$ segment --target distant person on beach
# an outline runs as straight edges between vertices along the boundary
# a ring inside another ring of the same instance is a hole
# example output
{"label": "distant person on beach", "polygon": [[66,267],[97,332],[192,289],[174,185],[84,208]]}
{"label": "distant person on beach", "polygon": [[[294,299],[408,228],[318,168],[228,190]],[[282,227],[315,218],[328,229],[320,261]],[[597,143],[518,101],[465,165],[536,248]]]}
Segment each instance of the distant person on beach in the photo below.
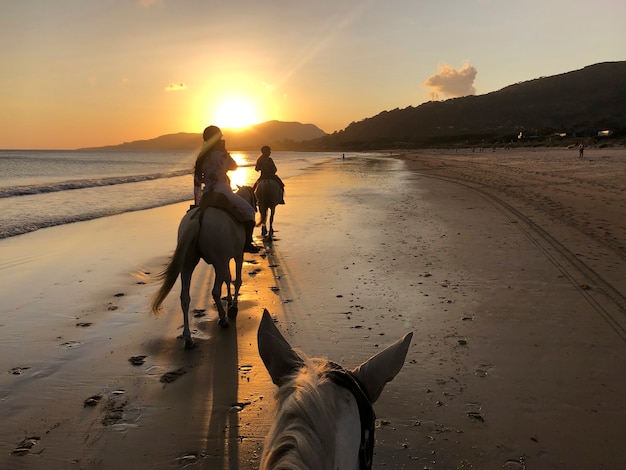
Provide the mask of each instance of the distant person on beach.
{"label": "distant person on beach", "polygon": [[271,153],[271,149],[268,145],[261,148],[261,155],[257,159],[255,167],[256,172],[260,171],[260,175],[253,188],[256,189],[260,180],[266,179],[274,179],[280,186],[283,193],[283,197],[279,203],[280,204],[285,204],[284,199],[284,188],[285,186],[283,182],[277,174],[277,168],[272,158],[270,157]]}
{"label": "distant person on beach", "polygon": [[583,158],[584,152],[584,144],[582,141],[579,145],[579,158]]}
{"label": "distant person on beach", "polygon": [[224,195],[232,205],[236,207],[246,219],[244,225],[246,232],[244,251],[250,253],[259,253],[259,248],[252,244],[252,235],[255,224],[255,208],[242,198],[235,194],[230,185],[230,178],[226,175],[228,171],[237,169],[238,165],[226,149],[221,130],[216,126],[209,126],[203,132],[203,146],[196,159],[194,170],[194,200],[195,206],[199,205],[203,195],[210,192],[218,192]]}

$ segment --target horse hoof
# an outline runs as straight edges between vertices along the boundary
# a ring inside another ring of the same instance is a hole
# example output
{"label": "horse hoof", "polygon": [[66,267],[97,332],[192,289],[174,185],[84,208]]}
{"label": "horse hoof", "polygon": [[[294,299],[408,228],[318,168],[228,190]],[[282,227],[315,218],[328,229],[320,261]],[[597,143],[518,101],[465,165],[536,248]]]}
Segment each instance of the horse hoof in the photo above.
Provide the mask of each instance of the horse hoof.
{"label": "horse hoof", "polygon": [[229,326],[229,324],[228,320],[224,319],[219,319],[218,323],[221,327],[226,328],[230,327]]}
{"label": "horse hoof", "polygon": [[188,349],[192,349],[196,347],[196,343],[192,340],[194,339],[186,339],[185,342],[185,349],[190,350]]}
{"label": "horse hoof", "polygon": [[228,317],[232,319],[236,318],[236,317],[238,313],[238,307],[236,306],[231,306],[228,310]]}

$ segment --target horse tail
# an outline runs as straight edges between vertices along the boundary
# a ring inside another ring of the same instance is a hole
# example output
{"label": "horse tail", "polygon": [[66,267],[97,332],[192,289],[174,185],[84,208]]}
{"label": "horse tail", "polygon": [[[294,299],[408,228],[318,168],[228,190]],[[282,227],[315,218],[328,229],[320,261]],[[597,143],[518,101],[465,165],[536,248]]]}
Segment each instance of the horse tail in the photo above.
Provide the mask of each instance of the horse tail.
{"label": "horse tail", "polygon": [[183,230],[179,237],[176,249],[167,266],[161,273],[157,274],[157,279],[161,280],[162,284],[158,291],[154,294],[151,304],[151,310],[154,314],[158,314],[163,302],[173,287],[181,271],[189,248],[196,244],[200,230],[201,222],[201,217],[193,217]]}

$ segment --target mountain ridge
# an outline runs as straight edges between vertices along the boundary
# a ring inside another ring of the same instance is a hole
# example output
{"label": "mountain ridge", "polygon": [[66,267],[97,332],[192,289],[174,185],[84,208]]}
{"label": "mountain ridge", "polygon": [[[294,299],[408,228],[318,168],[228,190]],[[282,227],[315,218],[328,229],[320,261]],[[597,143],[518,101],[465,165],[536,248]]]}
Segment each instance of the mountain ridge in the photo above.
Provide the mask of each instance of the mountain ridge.
{"label": "mountain ridge", "polygon": [[[365,150],[387,148],[411,148],[443,145],[509,143],[523,136],[538,138],[565,135],[575,138],[598,136],[598,131],[607,130],[616,137],[623,138],[626,134],[626,61],[596,63],[577,70],[516,83],[483,95],[473,95],[441,101],[430,101],[420,105],[387,111],[351,124],[343,130],[328,134],[315,125],[296,122],[268,121],[241,131],[223,129],[228,148],[234,150],[257,150],[263,145],[269,145],[275,150]],[[178,133],[158,137],[154,139],[96,148],[100,150],[197,150],[202,142],[200,134]]]}
{"label": "mountain ridge", "polygon": [[532,135],[547,136],[558,134],[580,135],[589,137],[600,130],[609,129],[620,135],[626,134],[626,61],[616,62],[605,62],[588,66],[578,70],[517,83],[487,94],[469,96],[442,101],[428,102],[418,106],[382,112],[375,116],[351,124],[344,130],[319,139],[315,144],[338,149],[382,146],[386,147],[425,146],[441,143],[495,141],[505,142],[516,139],[520,132]]}
{"label": "mountain ridge", "polygon": [[[234,150],[259,150],[262,145],[269,145],[277,151],[291,146],[296,142],[312,140],[327,135],[324,131],[312,124],[304,124],[297,122],[287,122],[273,120],[251,126],[244,130],[222,129],[228,148]],[[194,133],[178,132],[180,133],[166,134],[152,139],[138,140],[114,145],[83,148],[78,150],[126,151],[197,151],[202,145],[202,133]]]}

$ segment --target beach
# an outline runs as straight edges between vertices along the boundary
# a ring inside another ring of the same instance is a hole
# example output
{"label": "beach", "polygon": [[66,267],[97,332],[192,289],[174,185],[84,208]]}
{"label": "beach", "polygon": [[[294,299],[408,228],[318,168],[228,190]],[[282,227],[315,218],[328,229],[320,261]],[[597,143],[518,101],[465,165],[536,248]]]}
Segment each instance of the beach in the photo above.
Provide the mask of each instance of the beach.
{"label": "beach", "polygon": [[273,385],[257,353],[256,332],[264,308],[268,309],[291,344],[312,357],[322,356],[352,368],[411,330],[414,334],[404,367],[374,405],[377,421],[374,468],[439,469],[609,469],[626,467],[624,448],[626,337],[626,151],[622,148],[587,148],[581,160],[576,149],[501,149],[397,152],[385,158],[340,155],[286,181],[286,205],[277,208],[274,240],[259,253],[245,255],[238,317],[228,330],[219,327],[208,287],[212,284],[212,268],[200,262],[192,281],[193,335],[199,345],[191,351],[183,348],[178,282],[157,317],[148,310],[151,296],[159,286],[154,275],[162,270],[175,247],[177,225],[190,203],[186,202],[53,227],[0,240],[2,287],[0,406],[0,468],[160,468],[255,469],[275,410]]}

